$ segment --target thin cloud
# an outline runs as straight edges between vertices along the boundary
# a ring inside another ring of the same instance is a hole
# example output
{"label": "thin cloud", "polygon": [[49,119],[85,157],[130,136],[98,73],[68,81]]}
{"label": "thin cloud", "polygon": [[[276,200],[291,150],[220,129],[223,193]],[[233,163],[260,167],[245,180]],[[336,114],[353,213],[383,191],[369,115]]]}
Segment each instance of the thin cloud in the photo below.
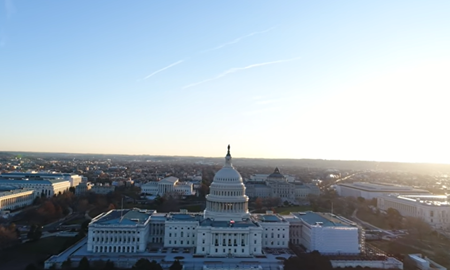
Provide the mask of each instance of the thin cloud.
{"label": "thin cloud", "polygon": [[146,76],[144,79],[145,80],[163,71],[179,64],[185,61],[186,60],[180,60],[167,66],[156,71],[155,71],[152,73]]}
{"label": "thin cloud", "polygon": [[186,89],[192,87],[208,82],[213,81],[228,75],[234,73],[244,70],[253,68],[258,67],[269,65],[282,63],[294,61],[300,59],[300,57],[296,57],[296,58],[287,59],[261,63],[249,65],[250,66],[236,68],[232,68],[222,73],[215,77],[198,82],[184,86],[182,89]]}
{"label": "thin cloud", "polygon": [[204,53],[217,50],[230,45],[237,43],[242,40],[252,36],[254,35],[266,33],[276,28],[277,27],[271,27],[271,28],[261,31],[253,32],[244,36],[237,38],[229,42],[222,44],[218,46],[201,52],[202,53]]}

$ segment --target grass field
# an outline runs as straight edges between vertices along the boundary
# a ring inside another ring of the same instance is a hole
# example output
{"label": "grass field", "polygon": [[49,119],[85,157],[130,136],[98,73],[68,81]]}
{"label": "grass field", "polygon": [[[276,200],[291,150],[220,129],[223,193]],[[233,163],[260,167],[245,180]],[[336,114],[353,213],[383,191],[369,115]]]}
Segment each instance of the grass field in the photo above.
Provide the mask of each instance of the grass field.
{"label": "grass field", "polygon": [[275,212],[279,214],[286,215],[291,213],[292,212],[300,212],[311,211],[311,207],[307,205],[308,206],[295,206],[283,207],[275,208]]}

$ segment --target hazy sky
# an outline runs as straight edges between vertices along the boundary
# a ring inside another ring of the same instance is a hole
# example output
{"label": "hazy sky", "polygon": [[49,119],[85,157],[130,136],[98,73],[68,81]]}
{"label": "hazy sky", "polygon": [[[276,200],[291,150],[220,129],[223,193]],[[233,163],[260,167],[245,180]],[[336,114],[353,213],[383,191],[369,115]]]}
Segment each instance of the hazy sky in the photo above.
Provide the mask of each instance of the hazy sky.
{"label": "hazy sky", "polygon": [[6,0],[0,6],[0,150],[63,152],[225,156],[227,143],[232,145],[232,155],[238,157],[343,159],[450,163],[450,0],[414,1],[298,1],[184,1],[20,1]]}

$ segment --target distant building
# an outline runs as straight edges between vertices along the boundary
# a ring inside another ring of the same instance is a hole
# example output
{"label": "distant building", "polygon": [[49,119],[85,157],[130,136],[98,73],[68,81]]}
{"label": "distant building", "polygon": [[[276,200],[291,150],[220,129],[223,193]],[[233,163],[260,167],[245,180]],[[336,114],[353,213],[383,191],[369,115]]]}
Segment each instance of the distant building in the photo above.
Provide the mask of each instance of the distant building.
{"label": "distant building", "polygon": [[34,195],[35,191],[32,189],[14,189],[16,190],[6,191],[0,192],[0,209],[1,211],[8,210],[13,210],[27,206],[33,204],[33,202],[36,196]]}
{"label": "distant building", "polygon": [[[255,182],[265,182],[267,179],[271,174],[254,174],[250,176],[250,178],[246,181]],[[290,182],[294,182],[295,180],[295,176],[287,175],[283,175],[289,183]]]}
{"label": "distant building", "polygon": [[68,191],[70,187],[70,182],[67,180],[58,178],[49,180],[30,180],[22,179],[12,180],[7,178],[3,178],[0,174],[0,186],[5,186],[19,188],[26,188],[35,190],[35,196],[39,196],[43,195],[47,197],[50,197],[54,195]]}
{"label": "distant building", "polygon": [[105,195],[111,193],[115,191],[115,186],[107,184],[97,184],[93,186],[91,186],[90,191],[96,194],[103,194]]}
{"label": "distant building", "polygon": [[361,197],[367,200],[370,200],[377,197],[390,194],[410,194],[408,195],[417,194],[430,194],[428,190],[418,189],[412,187],[400,185],[380,183],[356,182],[354,183],[346,183],[338,184],[336,187],[337,195],[345,197]]}
{"label": "distant building", "polygon": [[94,185],[92,183],[88,182],[81,182],[75,189],[75,194],[78,195],[82,195],[87,193],[91,190]]}
{"label": "distant building", "polygon": [[404,261],[404,269],[407,270],[446,270],[448,269],[439,264],[426,257],[421,254],[409,254],[405,256]]}
{"label": "distant building", "polygon": [[450,228],[450,203],[447,196],[443,195],[404,195],[393,194],[389,195],[381,196],[377,198],[377,207],[380,209],[385,211],[390,208],[397,209],[402,216],[418,217],[422,219],[433,227],[445,229]]}
{"label": "distant building", "polygon": [[180,182],[178,178],[171,176],[158,181],[154,181],[146,183],[141,185],[141,193],[147,195],[156,195],[163,196],[167,193],[174,193],[185,196],[195,195],[193,188],[193,184],[190,182]]}
{"label": "distant building", "polygon": [[287,201],[306,200],[309,194],[319,195],[320,191],[316,184],[305,184],[298,182],[288,182],[288,180],[285,176],[281,174],[277,167],[273,173],[265,177],[264,181],[254,181],[256,182],[248,181],[246,183],[246,194],[251,198],[265,198],[274,197],[282,199],[283,201]]}
{"label": "distant building", "polygon": [[70,185],[70,187],[75,187],[80,183],[82,182],[84,177],[76,174],[64,173],[41,172],[12,172],[8,173],[4,173],[0,174],[0,177],[8,179],[17,180],[42,180],[63,179],[69,181]]}

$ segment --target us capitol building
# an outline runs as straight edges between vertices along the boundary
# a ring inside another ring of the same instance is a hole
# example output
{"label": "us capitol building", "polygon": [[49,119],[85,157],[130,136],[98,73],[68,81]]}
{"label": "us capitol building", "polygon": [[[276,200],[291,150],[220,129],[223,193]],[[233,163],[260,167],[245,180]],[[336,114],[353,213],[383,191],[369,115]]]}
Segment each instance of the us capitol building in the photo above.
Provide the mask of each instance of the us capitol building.
{"label": "us capitol building", "polygon": [[[352,222],[342,217],[327,213],[303,212],[283,216],[269,212],[262,214],[250,214],[248,210],[249,199],[245,192],[246,188],[238,171],[233,167],[229,145],[223,168],[216,173],[210,188],[210,193],[206,197],[206,209],[201,213],[191,213],[184,210],[174,213],[159,213],[155,210],[125,209],[112,210],[93,218],[89,225],[88,236],[62,253],[51,257],[45,263],[45,267],[49,268],[53,266],[60,267],[62,262],[69,258],[75,263],[85,256],[90,260],[111,260],[119,267],[130,267],[141,258],[145,258],[166,261],[174,260],[173,256],[182,255],[184,265],[206,262],[210,259],[216,261],[238,260],[231,263],[237,263],[241,260],[257,262],[264,258],[265,263],[271,262],[278,263],[275,257],[271,258],[267,253],[267,249],[287,250],[290,243],[303,246],[307,251],[317,250],[322,253],[338,254],[359,254],[364,244],[359,228]],[[180,254],[171,254],[170,251],[178,252],[178,250],[187,251]]]}

